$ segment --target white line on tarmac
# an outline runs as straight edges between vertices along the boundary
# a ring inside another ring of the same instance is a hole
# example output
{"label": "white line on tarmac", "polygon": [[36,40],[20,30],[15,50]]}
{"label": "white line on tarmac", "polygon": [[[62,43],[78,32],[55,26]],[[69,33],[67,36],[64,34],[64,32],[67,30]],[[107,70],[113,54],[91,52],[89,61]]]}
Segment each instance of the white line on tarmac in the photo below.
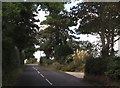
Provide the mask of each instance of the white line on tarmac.
{"label": "white line on tarmac", "polygon": [[35,69],[37,72],[37,70],[34,66],[33,69]]}
{"label": "white line on tarmac", "polygon": [[34,66],[33,69],[35,69]]}
{"label": "white line on tarmac", "polygon": [[40,74],[43,78],[44,78],[44,75]]}
{"label": "white line on tarmac", "polygon": [[38,74],[40,74],[39,70],[38,72],[37,70]]}
{"label": "white line on tarmac", "polygon": [[45,79],[44,75],[39,72],[41,71],[38,71],[34,66],[33,69],[35,69],[39,75],[40,74],[50,85],[54,85],[47,79]]}
{"label": "white line on tarmac", "polygon": [[44,79],[51,85],[53,85],[48,79]]}

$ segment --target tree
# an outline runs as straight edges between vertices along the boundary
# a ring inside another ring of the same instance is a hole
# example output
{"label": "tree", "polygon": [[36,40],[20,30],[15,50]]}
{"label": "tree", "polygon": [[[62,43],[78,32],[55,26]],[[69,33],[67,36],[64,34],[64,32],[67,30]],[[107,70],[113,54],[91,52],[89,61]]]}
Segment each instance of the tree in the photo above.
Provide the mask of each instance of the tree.
{"label": "tree", "polygon": [[54,49],[55,53],[54,54],[56,55],[54,55],[57,61],[64,63],[66,58],[66,56],[67,56],[73,53],[73,51],[71,47],[68,46],[70,45],[64,44],[66,45],[61,45],[55,46],[55,51]]}
{"label": "tree", "polygon": [[[79,33],[86,34],[90,34],[94,35],[98,34],[100,37],[102,44],[102,56],[104,57],[110,55],[114,55],[114,44],[119,38],[115,40],[115,36],[116,38],[120,33],[120,23],[119,25],[120,20],[120,16],[119,3],[104,3],[98,2],[100,3],[93,2],[95,3],[80,3],[76,6],[75,6],[71,9],[71,13],[75,15],[73,16],[79,19],[80,19],[80,23],[79,27],[76,31]],[[76,22],[78,21],[77,19]]]}
{"label": "tree", "polygon": [[[2,14],[2,30],[3,28],[2,32],[3,34],[2,38],[3,48],[2,47],[3,53],[2,52],[3,56],[3,69],[7,71],[6,68],[8,68],[8,64],[15,67],[13,63],[15,62],[11,62],[15,59],[13,55],[16,53],[13,53],[13,49],[16,47],[17,47],[17,51],[15,52],[19,51],[20,59],[20,63],[22,64],[25,62],[23,62],[25,58],[23,58],[24,56],[23,54],[25,49],[30,47],[34,47],[35,42],[36,44],[36,39],[35,37],[37,29],[38,31],[38,26],[33,23],[40,20],[38,20],[34,19],[35,15],[35,14],[32,13],[36,10],[36,8],[35,3],[19,3],[21,2],[17,3],[9,2],[10,3],[6,2],[3,3]],[[10,70],[10,67],[9,68]]]}
{"label": "tree", "polygon": [[40,42],[41,50],[43,50],[45,53],[47,58],[54,56],[53,57],[55,56],[55,46],[61,46],[68,45],[67,42],[68,44],[68,39],[70,39],[74,37],[70,35],[69,36],[69,32],[73,33],[72,29],[71,31],[69,27],[75,25],[75,24],[71,18],[72,16],[70,15],[73,15],[64,10],[64,3],[60,3],[56,2],[58,3],[45,3],[41,4],[41,8],[40,9],[42,8],[43,9],[50,14],[48,15],[46,20],[41,23],[42,24],[48,25],[49,26],[45,29],[40,31],[38,35],[38,38]]}

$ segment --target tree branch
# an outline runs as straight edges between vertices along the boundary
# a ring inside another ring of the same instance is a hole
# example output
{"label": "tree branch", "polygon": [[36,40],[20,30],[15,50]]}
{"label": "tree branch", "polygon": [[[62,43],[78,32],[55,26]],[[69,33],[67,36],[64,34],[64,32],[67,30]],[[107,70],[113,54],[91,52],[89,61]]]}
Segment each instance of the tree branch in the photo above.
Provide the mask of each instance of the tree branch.
{"label": "tree branch", "polygon": [[114,43],[118,41],[120,38],[120,37],[114,41]]}

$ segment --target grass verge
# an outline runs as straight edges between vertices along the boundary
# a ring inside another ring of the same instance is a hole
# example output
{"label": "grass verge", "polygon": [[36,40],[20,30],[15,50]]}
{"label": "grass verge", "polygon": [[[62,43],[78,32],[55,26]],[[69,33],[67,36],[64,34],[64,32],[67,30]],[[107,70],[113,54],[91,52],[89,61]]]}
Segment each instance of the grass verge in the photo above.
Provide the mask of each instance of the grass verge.
{"label": "grass verge", "polygon": [[90,83],[94,83],[94,85],[99,86],[116,86],[120,87],[120,81],[113,81],[109,79],[107,78],[109,77],[98,75],[86,75],[84,78],[84,80],[90,82]]}
{"label": "grass verge", "polygon": [[2,86],[14,86],[16,82],[17,77],[21,74],[23,70],[23,66],[21,66],[12,71],[6,74],[3,74],[2,77]]}

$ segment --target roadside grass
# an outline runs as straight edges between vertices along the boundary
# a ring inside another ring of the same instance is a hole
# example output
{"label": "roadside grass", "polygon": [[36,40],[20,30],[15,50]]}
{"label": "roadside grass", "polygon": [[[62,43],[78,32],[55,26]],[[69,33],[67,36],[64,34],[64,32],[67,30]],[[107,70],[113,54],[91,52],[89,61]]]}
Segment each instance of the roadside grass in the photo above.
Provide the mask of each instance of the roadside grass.
{"label": "roadside grass", "polygon": [[39,62],[34,62],[36,63],[32,63],[35,64],[39,64]]}
{"label": "roadside grass", "polygon": [[107,78],[109,77],[98,75],[87,75],[84,77],[84,81],[86,81],[96,86],[116,86],[120,87],[120,81],[114,81]]}
{"label": "roadside grass", "polygon": [[59,71],[61,67],[61,64],[57,63],[59,62],[55,62],[51,64],[46,64],[48,63],[44,64],[39,64],[39,66],[41,66],[45,68],[50,70]]}
{"label": "roadside grass", "polygon": [[58,62],[54,62],[50,64],[47,63],[43,64],[38,64],[44,67],[49,68],[53,70],[55,70],[58,71],[56,70],[62,71],[75,72],[84,72],[84,65],[79,64],[75,64],[72,62],[68,64],[61,64]]}
{"label": "roadside grass", "polygon": [[[92,75],[88,75],[84,77],[83,80],[84,81],[88,83],[93,85],[94,86],[120,86],[120,81],[112,81],[108,80],[105,76],[98,76]],[[65,72],[65,71],[70,72],[84,72],[84,66],[81,66],[76,68],[76,65],[70,65],[72,64],[69,65],[61,64],[57,62],[53,62],[55,63],[49,64],[39,65],[45,67],[47,69],[56,71],[60,71]],[[79,69],[81,70],[78,70]]]}
{"label": "roadside grass", "polygon": [[4,74],[2,76],[2,86],[14,86],[18,77],[22,72],[23,70],[23,66],[21,66],[19,67],[13,71],[9,72],[10,73]]}
{"label": "roadside grass", "polygon": [[[88,76],[85,75],[83,80],[88,82],[96,86],[104,86],[105,84],[104,85],[105,79],[103,83],[103,77],[100,77],[92,75],[86,75]],[[102,79],[102,83],[101,81]]]}
{"label": "roadside grass", "polygon": [[[39,65],[48,70],[50,70],[58,72],[67,72],[65,71],[70,72],[76,72],[68,69],[72,68],[71,67],[67,67],[67,64],[65,68],[65,65],[63,65],[57,62],[54,62],[54,63],[47,65],[49,64]],[[94,86],[102,86],[104,85],[94,80],[90,80],[82,78],[83,81],[89,84],[92,84]],[[67,68],[68,70],[66,70]],[[64,69],[64,70],[63,71],[63,69]],[[77,72],[78,72],[78,71],[77,70]],[[79,70],[79,72],[80,72],[80,71]],[[92,78],[91,77],[91,79],[92,79]]]}

